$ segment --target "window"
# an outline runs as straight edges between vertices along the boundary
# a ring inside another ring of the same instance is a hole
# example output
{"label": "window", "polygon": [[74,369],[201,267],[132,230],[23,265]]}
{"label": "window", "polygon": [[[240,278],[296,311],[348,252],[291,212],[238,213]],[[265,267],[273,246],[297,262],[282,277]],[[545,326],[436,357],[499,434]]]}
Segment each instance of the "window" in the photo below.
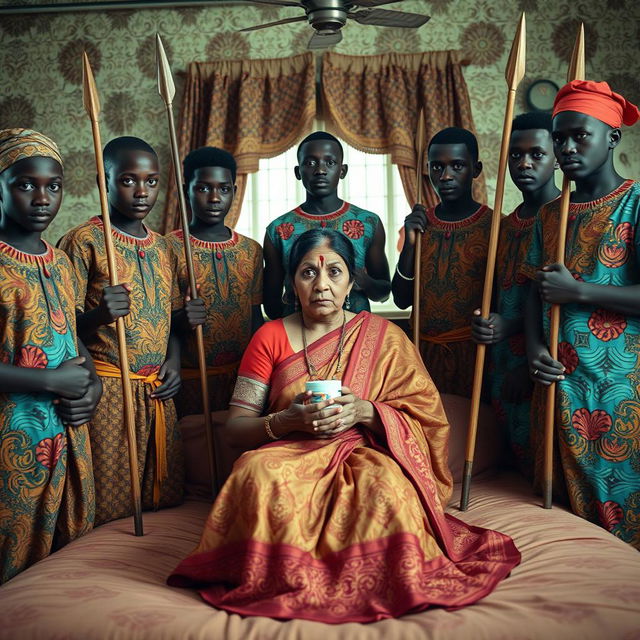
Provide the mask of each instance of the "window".
{"label": "window", "polygon": [[[378,214],[384,224],[386,235],[386,252],[392,276],[398,257],[398,233],[409,210],[397,168],[390,162],[390,156],[367,154],[350,147],[342,141],[345,154],[344,161],[349,167],[347,175],[340,185],[338,194],[341,198]],[[260,161],[259,171],[249,176],[241,213],[236,228],[238,232],[250,237],[262,244],[266,228],[271,221],[305,201],[305,191],[301,182],[294,177],[294,168],[297,162],[295,146],[283,154],[274,158]],[[372,311],[384,311],[397,310],[391,297],[384,303],[372,303]]]}

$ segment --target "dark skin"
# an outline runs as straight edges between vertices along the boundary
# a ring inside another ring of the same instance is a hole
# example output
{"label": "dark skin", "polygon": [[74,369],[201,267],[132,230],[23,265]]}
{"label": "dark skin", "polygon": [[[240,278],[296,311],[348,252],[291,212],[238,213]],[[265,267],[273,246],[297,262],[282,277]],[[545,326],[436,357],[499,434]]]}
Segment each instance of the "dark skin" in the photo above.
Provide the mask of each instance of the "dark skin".
{"label": "dark skin", "polygon": [[[188,185],[184,185],[184,192],[192,214],[192,218],[189,228],[191,234],[198,239],[209,242],[222,242],[231,239],[231,230],[225,226],[225,219],[232,205],[237,188],[230,170],[224,167],[210,166],[196,169]],[[252,334],[264,323],[260,305],[252,305]],[[174,321],[179,322],[184,329],[188,324],[185,311],[174,312]],[[202,325],[206,319],[206,311],[203,305],[202,310],[203,316]]]}
{"label": "dark skin", "polygon": [[[294,168],[296,178],[302,181],[308,197],[301,206],[305,212],[314,215],[323,215],[338,210],[344,202],[337,195],[339,181],[347,175],[348,166],[344,164],[340,147],[332,140],[312,140],[301,147],[298,154],[299,165]],[[357,269],[353,286],[357,290],[362,290],[369,299],[375,301],[385,301],[388,297],[391,289],[389,269],[385,251],[385,233],[382,225],[378,225],[365,259],[365,269]],[[273,319],[282,317],[284,306],[282,299],[285,275],[281,257],[268,236],[265,235],[263,246],[265,264],[264,277],[264,305],[267,315]]]}
{"label": "dark skin", "polygon": [[[561,378],[564,370],[561,363],[552,359],[542,333],[542,301],[552,304],[579,304],[607,309],[631,316],[640,316],[640,284],[628,286],[600,285],[576,280],[563,264],[554,263],[546,266],[537,272],[537,280],[529,295],[526,320],[527,350],[531,374],[537,382],[548,385]],[[606,196],[622,184],[625,180],[614,170],[613,153],[621,139],[621,130],[585,114],[568,111],[555,116],[553,124],[554,152],[564,174],[575,182],[576,188],[571,195],[571,202],[587,202]]]}
{"label": "dark skin", "polygon": [[[518,213],[520,218],[532,218],[543,205],[557,198],[561,194],[554,182],[554,172],[558,165],[555,158],[551,134],[545,128],[513,131],[510,142],[508,164],[511,179],[522,194],[523,202]],[[472,321],[472,336],[475,342],[488,345],[497,343],[523,331],[523,318],[507,320],[495,312],[491,312],[488,319],[481,318],[479,308]]]}
{"label": "dark skin", "polygon": [[[532,218],[543,205],[561,195],[554,182],[554,173],[558,165],[554,155],[552,135],[545,129],[513,130],[510,141],[508,163],[511,179],[522,194],[523,201],[518,214],[520,218]],[[524,331],[524,321],[522,317],[507,319],[495,312],[491,312],[487,318],[480,317],[481,311],[477,309],[472,320],[472,338],[476,343],[488,345],[495,344]],[[531,395],[531,385],[528,368],[524,366],[505,377],[502,392],[503,399],[508,402],[520,402]]]}
{"label": "dark skin", "polygon": [[[109,214],[112,225],[121,231],[138,238],[144,238],[148,234],[143,222],[158,198],[160,173],[157,158],[154,154],[140,150],[121,150],[113,162],[105,165]],[[131,288],[127,282],[120,285],[105,287],[99,305],[94,309],[78,315],[78,333],[86,341],[90,341],[100,326],[113,323],[117,318],[129,315],[130,303],[129,295]],[[167,400],[176,395],[180,387],[180,355],[179,340],[176,334],[177,329],[172,326],[165,360],[159,371],[158,378],[164,382],[149,396],[154,399]],[[202,308],[201,301],[192,300],[185,303],[186,312],[197,318]]]}
{"label": "dark skin", "polygon": [[[472,182],[482,172],[482,163],[474,159],[466,145],[462,143],[454,144],[434,144],[430,146],[428,154],[430,182],[441,200],[434,212],[443,221],[461,221],[472,215],[481,205],[472,198]],[[398,270],[408,278],[414,278],[415,250],[418,233],[424,233],[428,225],[425,207],[417,204],[405,219],[404,226],[404,242],[398,263]],[[392,290],[395,303],[401,310],[413,305],[413,282],[402,278],[395,272],[392,282]]]}
{"label": "dark skin", "polygon": [[[287,316],[283,322],[292,349],[299,351],[303,349],[302,329],[304,325],[307,341],[311,344],[342,325],[344,318],[348,322],[355,314],[343,310],[344,302],[353,285],[346,263],[326,242],[308,251],[293,275],[293,285],[301,306],[301,312]],[[347,387],[343,385],[340,397],[317,403],[308,403],[312,393],[308,391],[295,396],[288,408],[273,415],[270,424],[271,429],[276,437],[283,437],[296,432],[318,439],[330,439],[357,425],[361,425],[380,436],[384,436],[384,428],[373,403],[360,398]],[[231,405],[225,429],[225,435],[230,446],[253,449],[271,440],[265,430],[265,419],[256,412],[242,407]]]}
{"label": "dark skin", "polygon": [[[18,161],[0,174],[0,240],[23,252],[41,254],[47,250],[41,236],[57,214],[63,198],[63,171],[59,163],[51,158],[35,157]],[[48,392],[55,396],[56,411],[63,423],[68,426],[78,426],[89,421],[102,394],[102,385],[95,371],[92,360],[82,342],[78,340],[78,356],[67,360],[54,369],[29,368],[0,363],[0,393],[37,393]]]}

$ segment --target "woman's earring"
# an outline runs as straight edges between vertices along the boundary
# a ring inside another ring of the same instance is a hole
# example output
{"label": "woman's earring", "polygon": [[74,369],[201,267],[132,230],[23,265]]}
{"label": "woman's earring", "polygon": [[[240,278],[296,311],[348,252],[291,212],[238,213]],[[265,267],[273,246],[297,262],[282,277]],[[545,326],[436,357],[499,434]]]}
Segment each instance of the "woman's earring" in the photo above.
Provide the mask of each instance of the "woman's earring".
{"label": "woman's earring", "polygon": [[298,297],[295,293],[294,295],[294,311],[298,312],[299,304]]}
{"label": "woman's earring", "polygon": [[347,294],[345,302],[345,306],[346,310],[349,310],[351,305],[350,304],[350,299],[349,294]]}

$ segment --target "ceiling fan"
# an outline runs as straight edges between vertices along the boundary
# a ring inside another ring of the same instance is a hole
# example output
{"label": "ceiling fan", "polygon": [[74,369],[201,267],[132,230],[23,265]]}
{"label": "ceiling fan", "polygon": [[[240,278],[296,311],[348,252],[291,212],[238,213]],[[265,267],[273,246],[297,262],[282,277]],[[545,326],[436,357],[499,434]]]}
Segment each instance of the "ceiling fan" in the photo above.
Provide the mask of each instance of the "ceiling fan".
{"label": "ceiling fan", "polygon": [[[246,32],[284,24],[308,21],[315,31],[308,44],[308,49],[321,49],[339,43],[342,39],[341,29],[349,19],[364,25],[406,28],[418,28],[429,20],[430,16],[420,14],[381,9],[375,7],[399,2],[402,0],[247,0],[254,4],[265,4],[283,7],[296,7],[304,10],[306,15],[288,18],[272,22],[246,28],[239,30]],[[362,8],[355,12],[356,8]]]}

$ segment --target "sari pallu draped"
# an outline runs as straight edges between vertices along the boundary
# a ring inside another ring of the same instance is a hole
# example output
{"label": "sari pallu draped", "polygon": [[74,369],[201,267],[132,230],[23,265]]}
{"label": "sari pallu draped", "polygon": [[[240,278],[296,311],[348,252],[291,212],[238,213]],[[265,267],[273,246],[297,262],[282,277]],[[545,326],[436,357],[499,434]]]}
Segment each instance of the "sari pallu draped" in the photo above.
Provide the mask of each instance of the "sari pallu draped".
{"label": "sari pallu draped", "polygon": [[[521,559],[511,539],[499,533],[468,526],[443,512],[453,488],[447,460],[449,427],[437,391],[409,341],[399,329],[383,319],[363,311],[348,322],[342,359],[348,362],[342,381],[354,392],[373,403],[384,426],[385,438],[378,437],[363,427],[354,427],[331,439],[319,440],[298,432],[242,455],[213,505],[198,547],[174,570],[168,581],[171,586],[196,587],[206,602],[231,612],[285,619],[300,618],[328,623],[367,622],[423,610],[433,605],[461,607],[488,595]],[[309,378],[303,352],[298,352],[276,364],[269,385],[268,412],[286,409]],[[309,346],[309,355],[324,378],[335,374],[340,328]]]}

